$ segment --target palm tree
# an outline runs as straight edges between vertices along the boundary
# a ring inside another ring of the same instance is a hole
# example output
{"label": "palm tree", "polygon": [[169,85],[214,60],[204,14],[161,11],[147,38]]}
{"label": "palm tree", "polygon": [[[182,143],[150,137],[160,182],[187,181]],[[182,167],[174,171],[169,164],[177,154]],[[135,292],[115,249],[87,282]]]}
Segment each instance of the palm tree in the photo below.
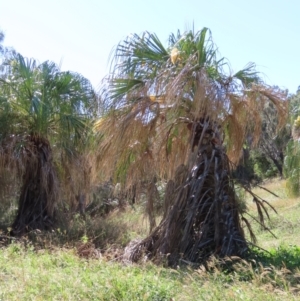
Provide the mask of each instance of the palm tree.
{"label": "palm tree", "polygon": [[67,72],[61,72],[54,63],[47,61],[41,64],[32,59],[27,59],[17,54],[3,63],[4,71],[0,80],[1,101],[0,112],[0,122],[1,126],[0,139],[0,157],[3,167],[9,168],[16,173],[16,178],[21,181],[21,190],[19,198],[18,212],[12,227],[14,235],[20,235],[32,229],[38,229],[42,230],[51,228],[53,224],[54,212],[54,207],[59,195],[58,174],[63,173],[60,166],[66,166],[71,158],[75,158],[82,148],[81,145],[86,138],[88,118],[92,115],[95,96],[89,81],[78,74]]}
{"label": "palm tree", "polygon": [[[249,227],[250,225],[239,209],[241,207],[235,193],[231,173],[231,164],[238,163],[246,134],[251,131],[255,144],[258,140],[261,129],[261,112],[265,102],[271,101],[278,110],[279,125],[283,124],[286,113],[285,96],[264,85],[255,70],[255,64],[249,64],[242,70],[232,73],[228,62],[223,58],[219,59],[217,50],[207,27],[197,32],[191,31],[169,36],[169,44],[166,49],[156,35],[147,32],[131,35],[117,46],[112,64],[113,68],[108,86],[103,91],[103,95],[107,97],[107,112],[96,126],[104,136],[101,151],[104,159],[103,170],[108,175],[113,173],[116,180],[123,181],[127,186],[145,179],[149,182],[158,177],[169,181],[166,188],[164,219],[146,239],[136,246],[131,254],[131,259],[137,259],[142,250],[148,252],[150,257],[156,257],[168,254],[170,264],[176,263],[181,258],[188,261],[197,262],[214,253],[220,256],[245,254],[248,245],[241,225],[242,219]],[[261,208],[265,209],[264,202],[255,196],[255,200],[262,214]],[[260,214],[262,224],[264,217]]]}

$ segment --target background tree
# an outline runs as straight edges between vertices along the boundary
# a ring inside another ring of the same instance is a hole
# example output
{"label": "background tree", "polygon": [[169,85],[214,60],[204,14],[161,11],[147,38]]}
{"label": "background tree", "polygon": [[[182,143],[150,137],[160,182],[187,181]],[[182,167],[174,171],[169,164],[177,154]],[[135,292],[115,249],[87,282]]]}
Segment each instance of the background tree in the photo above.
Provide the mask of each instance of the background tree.
{"label": "background tree", "polygon": [[259,143],[259,147],[265,155],[276,167],[281,178],[283,175],[283,168],[284,156],[286,145],[290,139],[291,135],[290,131],[288,127],[283,127],[279,132],[277,128],[278,126],[277,114],[276,113],[276,108],[270,103],[265,109],[263,113],[263,124],[262,135]]}
{"label": "background tree", "polygon": [[15,54],[15,50],[13,48],[9,47],[5,47],[3,44],[5,37],[5,35],[1,29],[0,30],[0,64],[4,58],[5,57],[9,57],[7,56]]}
{"label": "background tree", "polygon": [[287,191],[290,196],[296,197],[300,195],[300,151],[299,147],[300,127],[300,88],[295,95],[290,96],[289,103],[289,110],[290,114],[289,119],[289,125],[291,129],[292,134],[292,138],[287,145],[285,158],[284,161],[284,173],[287,180]]}
{"label": "background tree", "polygon": [[[285,95],[262,84],[252,64],[233,74],[226,59],[218,57],[216,48],[208,29],[204,28],[199,32],[189,31],[183,34],[170,35],[168,48],[164,47],[155,34],[145,32],[140,35],[131,35],[117,46],[108,88],[105,92],[110,109],[97,125],[98,131],[103,134],[101,153],[104,159],[103,170],[107,176],[113,175],[117,178],[131,184],[146,178],[149,182],[156,177],[169,181],[166,190],[164,218],[160,224],[149,236],[134,248],[130,258],[137,259],[142,249],[155,258],[168,254],[169,263],[176,263],[180,258],[197,263],[213,253],[221,256],[230,255],[242,255],[247,249],[247,243],[241,225],[241,220],[250,225],[239,210],[240,206],[234,190],[231,174],[230,162],[238,163],[247,133],[251,131],[254,145],[259,141],[262,124],[261,112],[268,101],[272,102],[277,109],[279,126],[284,124],[286,113]],[[263,220],[261,206],[265,209],[263,201],[255,197],[259,210],[261,224]]]}
{"label": "background tree", "polygon": [[15,172],[15,176],[21,183],[21,190],[19,198],[18,212],[13,225],[13,234],[19,235],[33,229],[43,230],[52,227],[54,214],[54,206],[59,197],[58,176],[61,172],[58,166],[67,165],[68,158],[76,158],[81,145],[85,140],[87,132],[87,121],[92,115],[95,97],[94,92],[88,80],[75,73],[67,72],[61,72],[55,64],[49,61],[39,64],[34,59],[27,59],[18,53],[3,62],[4,71],[0,80],[1,101],[0,110],[0,158],[2,168],[9,166],[11,170]]}
{"label": "background tree", "polygon": [[[283,177],[284,170],[284,161],[287,154],[287,150],[291,150],[292,140],[291,142],[292,136],[293,122],[297,119],[299,108],[299,101],[297,101],[297,95],[288,95],[287,91],[281,91],[281,93],[287,95],[289,106],[289,119],[283,127],[278,131],[278,121],[276,109],[272,103],[267,103],[261,113],[262,117],[262,130],[258,145],[255,148],[251,147],[251,133],[248,137],[244,147],[242,159],[234,173],[237,178],[255,182],[270,178],[277,176]],[[280,89],[277,87],[273,87],[273,89]],[[288,175],[287,171],[284,172]]]}
{"label": "background tree", "polygon": [[4,50],[3,42],[4,40],[4,34],[0,29],[0,54],[3,54]]}

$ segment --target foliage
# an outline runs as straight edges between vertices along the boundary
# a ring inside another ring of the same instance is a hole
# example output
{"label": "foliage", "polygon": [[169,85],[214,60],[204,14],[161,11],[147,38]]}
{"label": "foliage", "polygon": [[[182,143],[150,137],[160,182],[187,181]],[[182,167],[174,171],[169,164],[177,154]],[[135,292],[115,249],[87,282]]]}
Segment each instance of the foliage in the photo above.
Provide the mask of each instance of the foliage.
{"label": "foliage", "polygon": [[300,265],[300,247],[293,245],[288,246],[286,245],[281,245],[278,247],[269,249],[267,252],[259,249],[253,249],[251,256],[258,262],[259,262],[265,266],[269,266],[272,265],[278,267],[284,267],[291,270],[298,268]]}
{"label": "foliage", "polygon": [[290,124],[293,124],[295,120],[296,120],[299,115],[300,117],[300,90],[298,89],[297,93],[294,95],[290,96],[289,101],[290,119]]}
{"label": "foliage", "polygon": [[287,190],[290,195],[296,197],[300,195],[300,160],[299,139],[298,116],[300,116],[300,92],[297,92],[297,94],[290,97],[290,120],[289,122],[292,128],[292,133],[293,139],[287,144],[286,151],[286,155],[284,159],[284,173],[287,179]]}
{"label": "foliage", "polygon": [[[261,134],[257,146],[254,147],[251,143],[253,140],[251,133],[249,133],[243,150],[243,155],[238,165],[237,170],[234,172],[236,177],[240,177],[241,180],[246,181],[260,181],[278,176],[283,177],[283,171],[284,159],[286,152],[286,148],[287,144],[291,138],[291,131],[290,122],[287,122],[280,130],[278,127],[278,121],[277,110],[271,102],[266,104],[260,114],[262,119],[261,130]],[[280,92],[284,94],[288,94],[285,90]],[[280,91],[277,86],[273,89]]]}
{"label": "foliage", "polygon": [[261,180],[265,179],[272,178],[278,175],[278,170],[274,164],[274,163],[270,161],[270,160],[263,152],[255,150],[251,150],[251,159],[253,164],[253,168],[255,173]]}
{"label": "foliage", "polygon": [[[272,164],[277,170],[277,172],[282,178],[283,174],[283,164],[286,145],[291,137],[291,131],[288,123],[278,131],[278,119],[276,109],[272,103],[270,103],[264,107],[263,113],[262,134],[258,146],[258,150],[262,156],[264,156],[269,162],[269,169],[271,173]],[[265,175],[268,177],[271,175]],[[274,171],[273,174],[274,177]]]}
{"label": "foliage", "polygon": [[287,191],[290,196],[297,197],[300,195],[300,155],[299,142],[297,141],[290,141],[288,145],[287,146],[286,154],[284,164],[284,169],[285,175],[287,179],[287,183],[286,185]]}

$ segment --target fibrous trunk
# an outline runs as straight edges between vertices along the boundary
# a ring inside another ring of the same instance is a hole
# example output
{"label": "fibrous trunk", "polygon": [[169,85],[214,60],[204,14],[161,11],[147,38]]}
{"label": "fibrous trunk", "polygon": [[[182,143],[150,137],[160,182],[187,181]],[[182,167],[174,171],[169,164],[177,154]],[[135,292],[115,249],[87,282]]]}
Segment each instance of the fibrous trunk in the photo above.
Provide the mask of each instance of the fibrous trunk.
{"label": "fibrous trunk", "polygon": [[56,199],[57,189],[57,183],[52,160],[52,152],[48,141],[38,136],[32,135],[28,137],[28,142],[24,148],[25,168],[20,197],[19,196],[18,212],[16,218],[12,226],[12,235],[21,235],[34,229],[45,230],[50,229],[53,225],[54,204]]}
{"label": "fibrous trunk", "polygon": [[170,265],[177,264],[180,260],[197,263],[201,262],[213,254],[221,257],[236,255],[241,256],[247,249],[247,244],[241,227],[238,209],[239,203],[231,179],[229,162],[218,134],[219,129],[217,125],[206,118],[192,124],[194,154],[190,155],[194,158],[192,163],[178,167],[174,180],[170,181],[166,188],[165,204],[167,204],[162,222],[148,237],[134,247],[131,256],[131,260],[138,260],[142,254],[146,253],[151,258],[167,257]]}

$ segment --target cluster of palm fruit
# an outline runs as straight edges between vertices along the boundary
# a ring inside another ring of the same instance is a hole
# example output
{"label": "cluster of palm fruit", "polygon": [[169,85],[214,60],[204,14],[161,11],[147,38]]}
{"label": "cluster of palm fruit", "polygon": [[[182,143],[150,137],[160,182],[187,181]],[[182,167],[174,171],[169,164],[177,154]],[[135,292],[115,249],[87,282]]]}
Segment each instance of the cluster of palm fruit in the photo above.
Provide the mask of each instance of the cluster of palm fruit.
{"label": "cluster of palm fruit", "polygon": [[296,120],[294,122],[293,126],[292,135],[294,140],[299,140],[300,136],[300,116],[298,116]]}
{"label": "cluster of palm fruit", "polygon": [[175,64],[177,60],[178,58],[179,60],[179,51],[176,47],[171,50],[171,54],[170,55],[172,64]]}
{"label": "cluster of palm fruit", "polygon": [[298,116],[296,120],[294,122],[294,128],[299,129],[300,127],[300,116]]}

